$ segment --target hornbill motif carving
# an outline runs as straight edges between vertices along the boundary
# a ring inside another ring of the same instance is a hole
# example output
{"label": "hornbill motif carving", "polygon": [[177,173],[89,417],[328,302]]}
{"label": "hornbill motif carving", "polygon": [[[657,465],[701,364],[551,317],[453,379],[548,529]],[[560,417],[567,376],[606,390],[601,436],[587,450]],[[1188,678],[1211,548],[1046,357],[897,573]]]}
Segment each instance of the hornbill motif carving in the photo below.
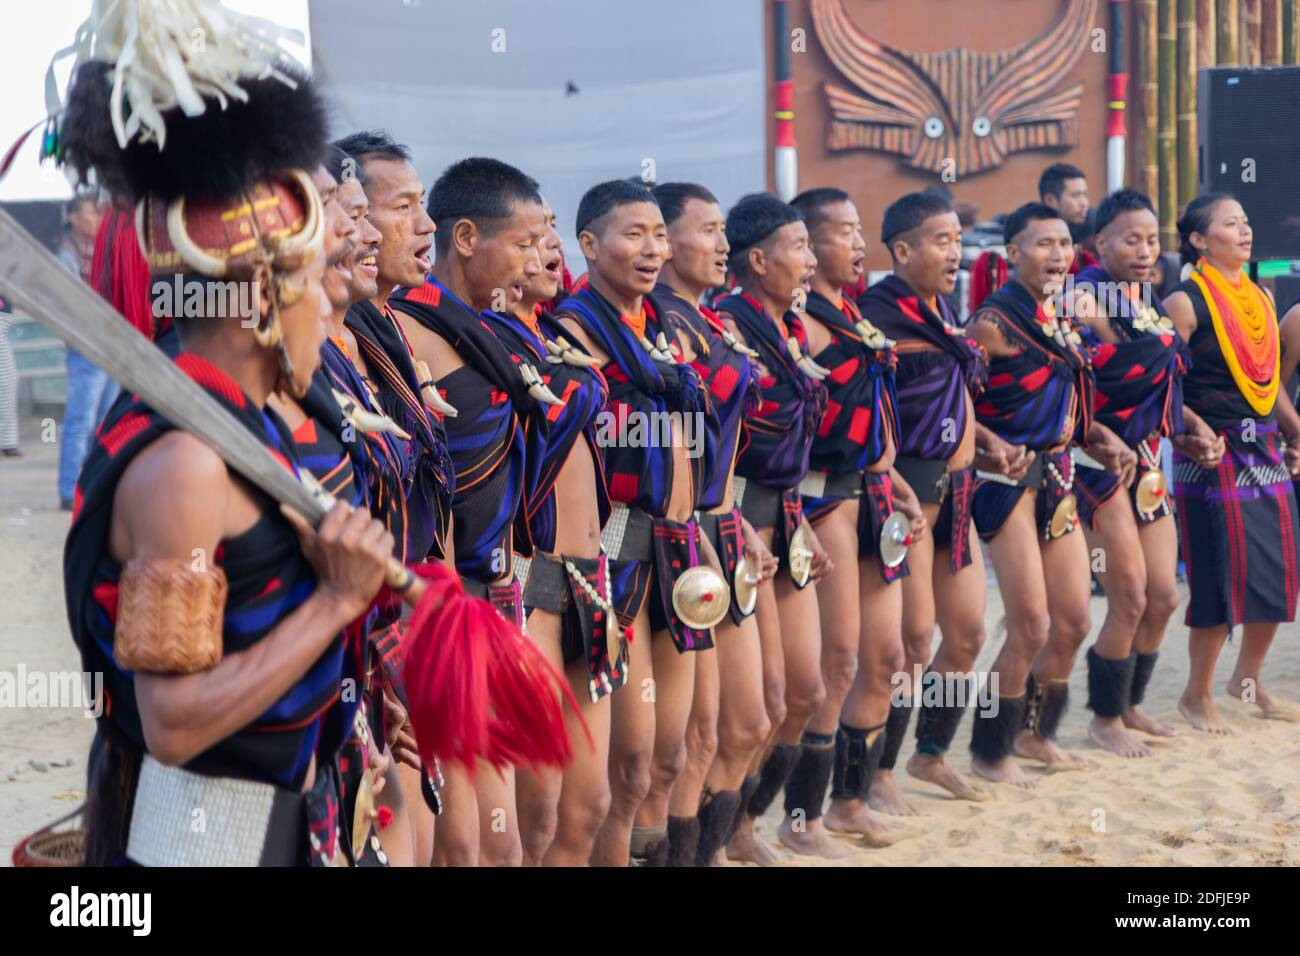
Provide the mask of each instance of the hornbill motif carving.
{"label": "hornbill motif carving", "polygon": [[892,48],[864,32],[848,17],[843,0],[811,0],[815,31],[831,62],[856,90],[827,81],[825,88],[832,115],[828,146],[833,150],[864,148],[900,155],[913,168],[957,176],[970,175],[999,166],[1007,155],[1027,150],[1072,146],[1077,142],[1077,115],[1084,83],[1062,85],[1086,48],[1097,0],[1068,0],[1064,14],[1049,31],[1011,50],[984,54],[960,48],[925,55]]}

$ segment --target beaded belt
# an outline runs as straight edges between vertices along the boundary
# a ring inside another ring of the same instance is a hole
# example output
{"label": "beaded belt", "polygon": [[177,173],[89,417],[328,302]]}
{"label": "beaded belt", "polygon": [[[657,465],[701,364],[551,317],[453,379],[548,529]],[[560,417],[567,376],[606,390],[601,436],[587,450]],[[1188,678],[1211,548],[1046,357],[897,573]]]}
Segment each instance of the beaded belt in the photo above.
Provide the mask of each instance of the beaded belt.
{"label": "beaded belt", "polygon": [[135,795],[127,852],[129,859],[146,866],[281,866],[306,864],[306,856],[301,852],[306,826],[304,795],[268,784],[249,780],[204,776],[176,767],[165,766],[146,753],[143,758]]}

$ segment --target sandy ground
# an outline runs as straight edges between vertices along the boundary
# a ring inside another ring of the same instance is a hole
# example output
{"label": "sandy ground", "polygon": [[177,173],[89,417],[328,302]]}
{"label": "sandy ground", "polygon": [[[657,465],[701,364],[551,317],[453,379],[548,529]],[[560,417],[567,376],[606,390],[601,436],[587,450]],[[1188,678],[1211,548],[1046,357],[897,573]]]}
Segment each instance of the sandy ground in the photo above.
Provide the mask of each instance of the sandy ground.
{"label": "sandy ground", "polygon": [[[903,769],[910,743],[899,761],[900,785],[919,815],[909,822],[924,835],[883,850],[859,850],[840,864],[792,857],[783,865],[1300,865],[1300,725],[1258,719],[1250,707],[1222,698],[1219,705],[1237,733],[1231,738],[1211,738],[1194,732],[1179,717],[1174,706],[1187,672],[1186,628],[1173,624],[1147,697],[1149,710],[1180,728],[1175,739],[1151,741],[1155,757],[1126,761],[1090,745],[1086,738],[1086,675],[1081,656],[1071,681],[1072,707],[1060,728],[1060,744],[1087,757],[1089,771],[1045,775],[1032,764],[1023,765],[1038,785],[1031,794],[994,786],[994,800],[981,804],[958,802],[932,786],[909,779]],[[24,422],[25,460],[0,460],[0,650],[0,672],[76,671],[80,663],[68,635],[61,580],[62,545],[69,517],[58,511],[55,489],[56,446],[39,443],[39,422]],[[13,844],[24,835],[73,809],[83,796],[86,751],[94,728],[79,709],[0,707],[0,865],[8,865]],[[1300,627],[1289,625],[1280,632],[1264,676],[1273,693],[1300,699]],[[968,771],[969,716],[962,724],[953,758],[960,770]],[[995,634],[1002,612],[996,589],[989,590],[989,634]],[[760,834],[774,840],[780,812],[775,808],[759,825]],[[1221,687],[1231,669],[1235,651],[1229,648],[1222,657],[1216,681]],[[996,655],[997,642],[989,643],[976,667],[983,671]],[[1104,617],[1105,601],[1093,600],[1094,631]]]}

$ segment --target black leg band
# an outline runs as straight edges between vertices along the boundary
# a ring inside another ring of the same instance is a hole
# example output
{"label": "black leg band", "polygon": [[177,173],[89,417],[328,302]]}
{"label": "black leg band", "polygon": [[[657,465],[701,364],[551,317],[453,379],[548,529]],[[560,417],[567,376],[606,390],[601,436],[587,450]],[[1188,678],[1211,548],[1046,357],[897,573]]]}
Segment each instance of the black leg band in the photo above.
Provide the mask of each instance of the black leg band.
{"label": "black leg band", "polygon": [[974,757],[990,763],[996,762],[1012,753],[1015,737],[1024,726],[1026,710],[1026,698],[1022,696],[1013,698],[997,697],[992,699],[990,708],[977,708],[972,731],[970,750]]}
{"label": "black leg band", "polygon": [[726,839],[728,843],[738,830],[745,816],[750,813],[750,807],[761,781],[760,773],[746,776],[740,792],[740,805],[736,813]]}
{"label": "black leg band", "polygon": [[805,732],[801,740],[799,759],[790,775],[786,785],[784,806],[787,814],[802,812],[806,821],[820,818],[830,780],[834,756],[834,736]]}
{"label": "black leg band", "polygon": [[1095,647],[1090,647],[1087,653],[1088,675],[1088,707],[1100,717],[1111,718],[1120,717],[1129,706],[1137,655],[1131,654],[1125,658],[1116,660],[1103,658],[1096,652]]}
{"label": "black leg band", "polygon": [[1158,651],[1150,654],[1137,653],[1133,676],[1129,701],[1131,705],[1138,705],[1144,700],[1146,689],[1151,679],[1158,656]]}
{"label": "black leg band", "polygon": [[747,804],[747,812],[754,817],[760,817],[769,807],[784,787],[800,756],[801,748],[797,745],[777,744],[761,769],[757,786]]}
{"label": "black leg band", "polygon": [[634,826],[630,846],[630,856],[636,865],[648,867],[663,867],[667,865],[669,846],[667,829],[663,827],[648,827]]}
{"label": "black leg band", "polygon": [[1068,709],[1068,683],[1064,680],[1039,681],[1031,672],[1028,678],[1026,699],[1027,703],[1025,726],[1030,732],[1049,740],[1054,740],[1061,720]]}
{"label": "black leg band", "polygon": [[931,756],[940,756],[948,751],[966,708],[950,705],[928,706],[923,703],[918,709],[916,737],[918,752]]}
{"label": "black leg band", "polygon": [[666,865],[670,867],[695,867],[700,835],[700,824],[697,817],[679,817],[669,815],[668,820],[667,838],[668,848]]}
{"label": "black leg band", "polygon": [[698,814],[699,835],[695,862],[697,866],[711,866],[719,850],[729,839],[738,823],[742,804],[742,791],[729,790],[713,794],[701,808]]}
{"label": "black leg band", "polygon": [[907,733],[913,707],[913,698],[905,698],[902,704],[895,705],[891,703],[891,709],[886,722],[880,759],[878,765],[880,769],[893,770]]}
{"label": "black leg band", "polygon": [[841,723],[836,733],[833,781],[831,794],[833,799],[866,799],[876,767],[883,749],[886,723],[869,728],[852,727]]}

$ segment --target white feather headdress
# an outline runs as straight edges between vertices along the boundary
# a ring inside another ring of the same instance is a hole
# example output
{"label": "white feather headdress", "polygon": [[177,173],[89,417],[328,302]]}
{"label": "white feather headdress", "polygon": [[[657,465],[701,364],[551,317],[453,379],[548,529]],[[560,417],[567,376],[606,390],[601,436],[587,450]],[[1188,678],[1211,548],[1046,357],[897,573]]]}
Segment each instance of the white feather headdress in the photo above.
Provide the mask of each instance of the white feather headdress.
{"label": "white feather headdress", "polygon": [[63,109],[55,78],[55,64],[75,53],[74,68],[91,59],[113,64],[111,107],[112,123],[119,146],[123,148],[134,138],[164,146],[166,133],[162,112],[178,106],[190,117],[204,113],[206,96],[215,98],[224,109],[228,99],[248,100],[239,80],[272,76],[295,88],[295,82],[280,69],[288,56],[281,43],[303,43],[302,31],[285,28],[264,19],[239,14],[224,8],[218,0],[94,0],[90,15],[78,29],[73,44],[56,53],[46,73],[46,108],[52,118]]}

